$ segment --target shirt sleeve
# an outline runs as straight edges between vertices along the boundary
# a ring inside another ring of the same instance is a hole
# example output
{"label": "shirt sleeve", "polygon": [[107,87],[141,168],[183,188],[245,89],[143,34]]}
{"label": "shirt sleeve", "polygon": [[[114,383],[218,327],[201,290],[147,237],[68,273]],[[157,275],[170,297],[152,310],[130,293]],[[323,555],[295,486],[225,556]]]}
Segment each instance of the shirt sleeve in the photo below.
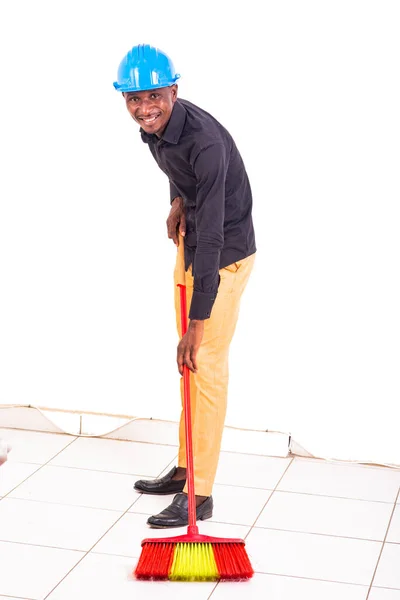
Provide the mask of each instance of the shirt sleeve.
{"label": "shirt sleeve", "polygon": [[195,215],[196,223],[197,245],[193,265],[194,289],[189,314],[189,319],[204,320],[209,318],[218,292],[220,255],[224,242],[225,188],[225,183],[227,167],[226,151],[223,144],[216,143],[202,150],[198,155],[193,166],[196,179],[196,206]]}
{"label": "shirt sleeve", "polygon": [[181,194],[179,191],[171,181],[170,182],[170,200],[171,204],[172,202],[176,197],[181,196]]}

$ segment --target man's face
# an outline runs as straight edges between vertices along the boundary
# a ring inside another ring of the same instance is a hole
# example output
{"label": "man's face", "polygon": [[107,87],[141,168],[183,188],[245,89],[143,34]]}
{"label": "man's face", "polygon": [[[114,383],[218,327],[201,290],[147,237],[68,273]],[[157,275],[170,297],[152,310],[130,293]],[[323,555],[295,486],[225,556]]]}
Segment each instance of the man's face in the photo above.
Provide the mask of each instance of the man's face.
{"label": "man's face", "polygon": [[132,117],[142,128],[147,134],[154,134],[160,137],[165,129],[171,115],[174,104],[177,98],[177,85],[172,85],[174,86],[139,92],[128,92],[124,93],[127,109]]}

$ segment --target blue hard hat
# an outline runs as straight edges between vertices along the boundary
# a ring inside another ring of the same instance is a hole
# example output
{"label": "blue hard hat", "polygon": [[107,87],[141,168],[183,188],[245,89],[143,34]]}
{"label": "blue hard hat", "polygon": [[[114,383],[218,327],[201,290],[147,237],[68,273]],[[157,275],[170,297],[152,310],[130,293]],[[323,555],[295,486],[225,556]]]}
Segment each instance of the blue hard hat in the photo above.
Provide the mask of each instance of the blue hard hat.
{"label": "blue hard hat", "polygon": [[132,48],[120,63],[117,76],[117,81],[113,84],[116,90],[120,92],[127,92],[142,91],[171,86],[179,79],[180,75],[175,72],[174,66],[170,58],[163,52],[159,49],[146,44],[140,44]]}

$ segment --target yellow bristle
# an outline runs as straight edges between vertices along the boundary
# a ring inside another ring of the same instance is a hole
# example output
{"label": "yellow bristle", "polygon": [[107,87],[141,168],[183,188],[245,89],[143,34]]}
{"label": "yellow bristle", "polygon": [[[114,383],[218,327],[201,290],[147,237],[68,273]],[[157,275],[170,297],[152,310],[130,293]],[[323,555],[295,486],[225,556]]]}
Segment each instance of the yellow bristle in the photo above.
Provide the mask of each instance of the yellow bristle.
{"label": "yellow bristle", "polygon": [[219,579],[219,575],[214,556],[212,544],[206,543],[178,543],[175,552],[171,570],[169,575],[169,579],[175,581],[214,581]]}

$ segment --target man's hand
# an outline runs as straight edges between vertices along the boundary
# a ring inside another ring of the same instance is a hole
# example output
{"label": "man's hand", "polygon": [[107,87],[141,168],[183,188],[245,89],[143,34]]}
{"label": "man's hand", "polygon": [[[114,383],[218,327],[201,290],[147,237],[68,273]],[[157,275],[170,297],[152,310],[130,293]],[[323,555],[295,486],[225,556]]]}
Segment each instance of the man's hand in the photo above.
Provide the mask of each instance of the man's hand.
{"label": "man's hand", "polygon": [[204,321],[198,320],[191,320],[187,332],[180,341],[177,351],[177,361],[179,373],[183,376],[183,366],[185,365],[194,373],[198,372],[197,358],[197,353],[202,341],[204,330]]}
{"label": "man's hand", "polygon": [[184,209],[184,202],[182,197],[178,196],[173,201],[171,205],[171,209],[166,223],[167,224],[168,238],[172,239],[177,247],[178,245],[178,231],[183,237],[186,232],[186,223]]}

